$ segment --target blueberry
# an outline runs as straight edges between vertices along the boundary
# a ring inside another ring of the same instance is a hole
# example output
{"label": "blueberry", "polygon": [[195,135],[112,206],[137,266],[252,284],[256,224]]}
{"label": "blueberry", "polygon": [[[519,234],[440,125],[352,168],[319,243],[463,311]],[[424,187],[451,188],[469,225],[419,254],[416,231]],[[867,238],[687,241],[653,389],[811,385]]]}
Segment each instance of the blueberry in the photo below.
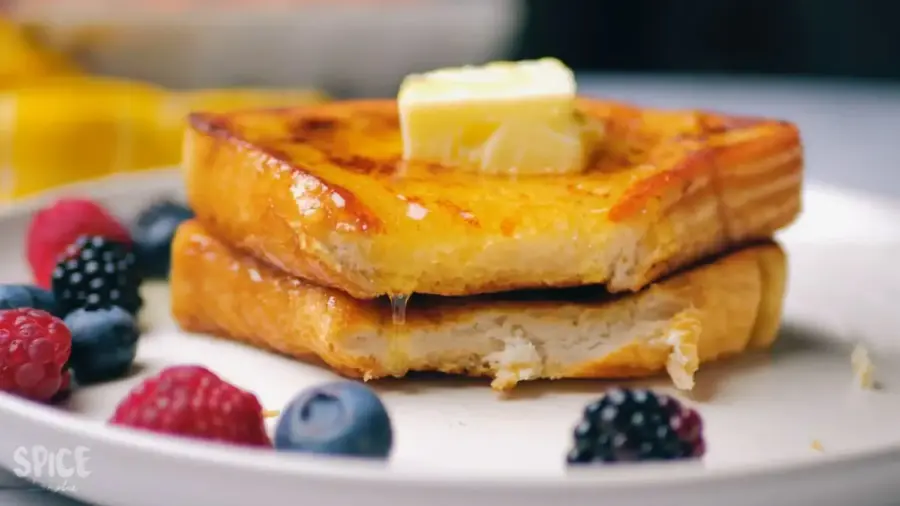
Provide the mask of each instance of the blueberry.
{"label": "blueberry", "polygon": [[0,285],[0,310],[27,308],[39,309],[50,313],[59,316],[58,308],[52,293],[48,291],[35,286],[27,285]]}
{"label": "blueberry", "polygon": [[132,231],[135,250],[142,273],[147,279],[166,279],[169,273],[171,256],[171,246],[174,235],[180,224],[194,217],[193,211],[184,205],[169,201],[160,201],[147,208],[138,216]]}
{"label": "blueberry", "polygon": [[325,384],[305,390],[293,399],[283,411],[277,425],[275,436],[275,446],[276,450],[375,458],[387,458],[393,443],[393,432],[389,415],[377,395],[369,388],[359,383],[346,381]]}
{"label": "blueberry", "polygon": [[72,350],[69,362],[78,384],[90,384],[114,379],[125,375],[129,370],[135,358],[139,333],[136,321],[130,313],[116,306],[108,308],[92,310],[78,309],[67,316],[64,321],[72,335]]}

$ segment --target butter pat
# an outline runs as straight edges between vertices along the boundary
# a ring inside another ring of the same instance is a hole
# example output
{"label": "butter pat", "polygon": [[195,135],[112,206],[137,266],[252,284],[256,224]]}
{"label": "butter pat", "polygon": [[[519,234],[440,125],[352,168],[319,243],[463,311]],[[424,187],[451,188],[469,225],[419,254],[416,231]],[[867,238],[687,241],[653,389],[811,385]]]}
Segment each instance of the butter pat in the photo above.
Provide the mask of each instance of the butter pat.
{"label": "butter pat", "polygon": [[435,162],[461,169],[493,174],[564,174],[582,172],[588,158],[595,129],[588,130],[575,108],[576,86],[573,72],[556,59],[547,58],[538,60],[515,62],[497,62],[485,65],[436,70],[428,73],[410,75],[403,82],[397,95],[405,159]]}

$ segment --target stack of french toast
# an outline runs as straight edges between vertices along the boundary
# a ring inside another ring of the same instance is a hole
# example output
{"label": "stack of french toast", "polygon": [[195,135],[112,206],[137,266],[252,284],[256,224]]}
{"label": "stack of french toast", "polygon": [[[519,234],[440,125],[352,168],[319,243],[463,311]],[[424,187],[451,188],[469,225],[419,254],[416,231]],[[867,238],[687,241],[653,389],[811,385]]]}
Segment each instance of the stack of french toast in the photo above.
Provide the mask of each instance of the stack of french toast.
{"label": "stack of french toast", "polygon": [[440,71],[407,78],[396,100],[343,101],[292,108],[192,114],[186,137],[183,163],[188,198],[197,218],[182,225],[174,241],[171,280],[173,316],[183,329],[238,341],[301,359],[316,357],[342,375],[366,380],[429,371],[491,378],[494,389],[507,390],[526,380],[574,378],[629,378],[668,374],[678,389],[691,389],[700,364],[771,345],[777,336],[786,286],[786,255],[772,237],[800,213],[803,154],[799,130],[789,122],[685,110],[659,110],[577,96],[572,77],[544,60]]}

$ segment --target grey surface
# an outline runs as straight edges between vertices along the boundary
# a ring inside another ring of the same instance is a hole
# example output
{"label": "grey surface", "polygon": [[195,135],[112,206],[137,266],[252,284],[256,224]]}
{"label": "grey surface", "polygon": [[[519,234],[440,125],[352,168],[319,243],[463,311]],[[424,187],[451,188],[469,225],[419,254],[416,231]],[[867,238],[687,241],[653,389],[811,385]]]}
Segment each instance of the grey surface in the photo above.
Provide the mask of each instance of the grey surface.
{"label": "grey surface", "polygon": [[[666,107],[700,107],[729,112],[778,117],[794,121],[800,126],[807,152],[807,178],[900,198],[900,86],[867,86],[838,83],[823,84],[806,81],[649,77],[585,77],[580,81],[581,93]],[[76,506],[80,504],[33,488],[9,474],[0,471],[0,504],[18,504],[32,506]]]}
{"label": "grey surface", "polygon": [[794,121],[800,126],[806,149],[806,174],[808,178],[859,189],[900,197],[900,85],[856,85],[848,83],[821,83],[799,80],[730,79],[699,78],[608,77],[583,79],[580,88],[586,94],[636,101],[642,104],[675,107],[701,107],[730,112],[777,117]]}

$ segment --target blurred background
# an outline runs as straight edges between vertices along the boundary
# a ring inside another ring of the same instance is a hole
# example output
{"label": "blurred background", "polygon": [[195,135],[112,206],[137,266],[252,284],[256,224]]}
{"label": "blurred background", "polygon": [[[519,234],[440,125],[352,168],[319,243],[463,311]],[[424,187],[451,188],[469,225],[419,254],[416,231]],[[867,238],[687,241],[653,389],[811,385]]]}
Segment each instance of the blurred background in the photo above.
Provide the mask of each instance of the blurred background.
{"label": "blurred background", "polygon": [[338,94],[390,94],[398,79],[409,71],[451,64],[475,63],[494,58],[525,58],[554,55],[581,71],[777,74],[890,79],[900,77],[900,34],[895,27],[900,11],[900,3],[883,0],[693,0],[674,2],[659,0],[163,0],[0,0],[11,17],[40,28],[32,32],[40,40],[73,55],[81,64],[98,72],[148,80],[173,87],[197,87],[247,85],[287,86],[310,85]]}
{"label": "blurred background", "polygon": [[738,74],[779,74],[850,78],[900,78],[900,33],[896,28],[900,3],[887,0],[691,0],[677,2],[657,0],[585,1],[528,0],[522,3],[528,8],[522,32],[516,39],[514,53],[523,56],[547,53],[557,55],[576,68],[584,70]]}
{"label": "blurred background", "polygon": [[[900,3],[887,0],[617,0],[0,0],[0,201],[31,195],[50,186],[109,174],[177,165],[184,117],[191,109],[222,110],[267,105],[300,104],[341,97],[392,96],[404,74],[443,66],[556,55],[579,73],[581,92],[672,107],[698,106],[785,117],[799,122],[809,137],[811,158],[827,156],[814,148],[830,135],[852,136],[862,144],[885,140],[885,126],[896,127],[900,108],[893,81],[900,77],[900,31],[896,27]],[[880,142],[880,151],[859,148],[859,153],[828,152],[829,164],[842,161],[887,169],[896,155],[892,141]],[[842,183],[883,187],[852,171],[834,176]],[[848,114],[857,120],[852,133],[838,124]]]}
{"label": "blurred background", "polygon": [[691,0],[676,2],[657,0],[221,0],[3,0],[11,17],[42,28],[33,33],[43,41],[74,56],[82,64],[101,73],[151,80],[167,86],[190,87],[265,85],[270,86],[311,85],[338,94],[391,94],[398,78],[410,71],[451,64],[476,63],[495,58],[527,58],[554,55],[581,71],[776,74],[892,79],[900,77],[900,31],[896,30],[900,3],[883,0]]}

